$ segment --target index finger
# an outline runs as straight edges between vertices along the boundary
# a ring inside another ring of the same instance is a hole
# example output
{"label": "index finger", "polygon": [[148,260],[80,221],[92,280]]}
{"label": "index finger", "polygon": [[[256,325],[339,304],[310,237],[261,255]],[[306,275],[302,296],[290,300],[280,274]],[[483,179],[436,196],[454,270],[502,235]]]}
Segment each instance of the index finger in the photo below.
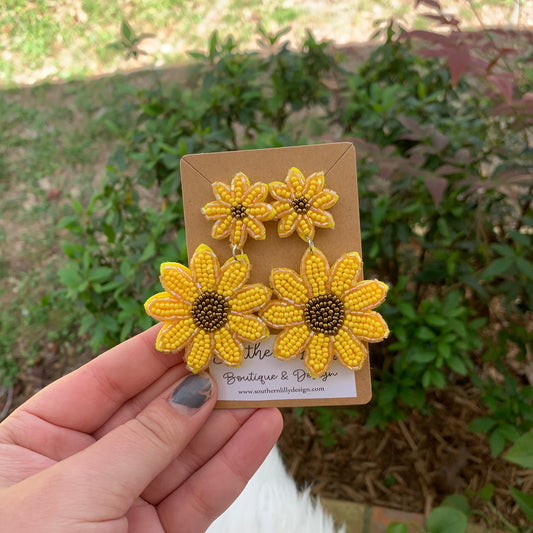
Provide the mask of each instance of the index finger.
{"label": "index finger", "polygon": [[128,400],[149,386],[171,368],[178,365],[183,366],[183,376],[188,372],[183,361],[182,354],[165,354],[155,350],[155,339],[160,328],[159,324],[104,353],[90,362],[46,387],[19,408],[53,424],[87,433],[92,433],[105,422]]}

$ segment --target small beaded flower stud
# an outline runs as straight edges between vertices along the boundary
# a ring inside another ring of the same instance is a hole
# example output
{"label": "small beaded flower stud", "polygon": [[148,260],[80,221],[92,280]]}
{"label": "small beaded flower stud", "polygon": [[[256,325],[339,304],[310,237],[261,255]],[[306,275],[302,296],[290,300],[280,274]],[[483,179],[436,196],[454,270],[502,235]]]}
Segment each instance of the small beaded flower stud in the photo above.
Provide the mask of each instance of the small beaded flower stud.
{"label": "small beaded flower stud", "polygon": [[276,200],[273,205],[275,219],[279,220],[278,233],[280,237],[286,237],[295,231],[308,245],[301,260],[299,274],[288,268],[274,268],[271,273],[270,284],[277,299],[269,302],[260,310],[260,315],[270,328],[282,330],[275,340],[273,352],[278,359],[289,360],[304,352],[304,365],[311,376],[315,378],[324,374],[330,367],[335,356],[346,367],[355,371],[360,369],[368,356],[367,342],[380,342],[388,336],[389,330],[381,315],[372,310],[383,302],[387,293],[387,285],[377,280],[359,281],[362,270],[362,262],[358,252],[348,252],[340,256],[331,268],[326,257],[313,243],[315,228],[334,228],[333,217],[326,210],[334,206],[338,199],[336,192],[324,188],[324,172],[315,172],[307,178],[296,168],[291,168],[284,182],[270,183],[270,193]]}
{"label": "small beaded flower stud", "polygon": [[160,280],[164,290],[148,299],[145,305],[146,312],[155,319],[164,323],[156,341],[156,348],[164,352],[175,353],[185,350],[184,358],[188,368],[195,374],[207,368],[216,354],[225,365],[239,367],[244,359],[244,343],[260,342],[269,336],[269,330],[264,321],[255,314],[270,300],[271,290],[262,283],[246,284],[250,276],[251,266],[247,256],[243,252],[243,247],[248,235],[255,239],[265,239],[265,228],[261,221],[272,219],[273,213],[272,207],[264,201],[268,193],[268,185],[261,183],[250,185],[248,178],[242,172],[233,177],[230,187],[220,182],[213,183],[213,190],[216,200],[204,206],[201,211],[209,220],[215,220],[212,230],[212,236],[217,239],[229,238],[232,256],[221,266],[216,254],[205,244],[199,245],[191,258],[189,267],[176,263],[162,263]]}

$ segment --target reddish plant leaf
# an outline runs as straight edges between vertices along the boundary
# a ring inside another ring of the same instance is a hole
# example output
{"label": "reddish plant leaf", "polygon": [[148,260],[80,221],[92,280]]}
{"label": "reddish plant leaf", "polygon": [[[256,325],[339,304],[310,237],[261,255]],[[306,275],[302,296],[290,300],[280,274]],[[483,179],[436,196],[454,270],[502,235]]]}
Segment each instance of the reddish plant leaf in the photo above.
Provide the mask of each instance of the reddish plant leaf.
{"label": "reddish plant leaf", "polygon": [[447,180],[441,177],[433,176],[425,179],[425,184],[429,191],[436,206],[440,205],[441,202],[448,184]]}
{"label": "reddish plant leaf", "polygon": [[435,173],[441,176],[445,176],[455,174],[462,171],[461,170],[461,169],[453,165],[449,164],[444,164],[435,170]]}
{"label": "reddish plant leaf", "polygon": [[438,11],[441,11],[441,7],[439,2],[435,0],[415,0],[415,8],[419,6],[419,5],[423,5],[434,9]]}
{"label": "reddish plant leaf", "polygon": [[414,38],[419,38],[435,44],[440,44],[446,46],[450,44],[449,37],[431,32],[423,30],[415,30],[407,32],[403,33],[403,38],[413,37]]}
{"label": "reddish plant leaf", "polygon": [[511,102],[513,95],[513,85],[512,81],[507,74],[493,74],[487,78],[496,86],[500,93],[504,98],[507,102]]}
{"label": "reddish plant leaf", "polygon": [[446,15],[442,14],[440,15],[436,15],[425,13],[423,13],[422,16],[431,20],[434,20],[440,23],[441,25],[457,27],[460,21],[454,17],[450,15]]}
{"label": "reddish plant leaf", "polygon": [[447,48],[447,54],[448,64],[451,78],[452,86],[456,87],[459,80],[462,75],[469,70],[469,67],[471,63],[471,57],[468,49],[464,48],[461,49],[457,48]]}
{"label": "reddish plant leaf", "polygon": [[461,148],[456,151],[454,155],[453,160],[454,163],[467,164],[471,163],[473,160],[472,154],[470,152],[467,148]]}

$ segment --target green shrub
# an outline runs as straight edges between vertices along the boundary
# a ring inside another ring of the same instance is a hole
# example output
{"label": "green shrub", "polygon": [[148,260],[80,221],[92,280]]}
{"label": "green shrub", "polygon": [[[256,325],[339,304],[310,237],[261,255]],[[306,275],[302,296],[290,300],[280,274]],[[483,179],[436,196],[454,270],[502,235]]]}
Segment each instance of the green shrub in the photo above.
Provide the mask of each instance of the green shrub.
{"label": "green shrub", "polygon": [[[341,130],[357,145],[362,237],[366,276],[381,278],[392,286],[389,299],[382,309],[392,331],[389,343],[375,350],[383,356],[374,360],[375,399],[367,424],[380,426],[403,417],[412,408],[428,410],[426,394],[433,389],[470,381],[477,385],[488,414],[472,429],[488,432],[494,454],[532,427],[531,388],[517,378],[511,363],[523,361],[532,335],[527,325],[533,301],[532,194],[529,137],[519,132],[524,119],[509,112],[494,86],[490,72],[468,71],[452,76],[443,57],[422,57],[406,34],[391,25],[386,29],[386,39],[355,72],[342,71],[324,43],[317,43],[310,34],[300,51],[282,42],[283,32],[270,36],[262,32],[263,54],[240,52],[231,38],[221,41],[216,33],[211,37],[207,54],[193,53],[197,63],[185,84],[138,93],[136,125],[124,133],[123,145],[112,155],[102,187],[85,208],[74,201],[74,214],[62,222],[72,237],[62,245],[68,259],[60,275],[71,299],[82,303],[84,316],[79,331],[90,335],[91,348],[116,343],[149,324],[141,304],[155,289],[154,273],[162,260],[186,261],[179,168],[183,154],[297,144],[328,128]],[[487,366],[495,366],[503,377],[502,385],[482,377]],[[332,96],[324,80],[334,74],[341,89]],[[332,418],[319,411],[327,435],[332,435]],[[493,306],[500,308],[507,318],[494,327]],[[514,83],[515,98],[519,100],[528,86]],[[298,125],[303,111],[311,119],[302,130]]]}
{"label": "green shrub", "polygon": [[[336,67],[335,60],[324,53],[325,43],[316,43],[310,34],[300,51],[291,51],[286,43],[274,49],[282,35],[269,36],[263,31],[263,43],[270,51],[264,58],[252,53],[238,53],[231,37],[221,43],[216,33],[211,37],[208,55],[192,54],[199,62],[193,69],[188,86],[159,87],[138,93],[138,114],[133,128],[123,134],[123,143],[111,156],[101,190],[94,195],[85,209],[77,200],[72,203],[74,212],[59,224],[70,232],[71,238],[61,244],[68,261],[58,273],[69,298],[81,304],[83,317],[78,330],[79,336],[89,334],[89,346],[93,351],[119,342],[151,324],[151,320],[144,312],[142,303],[157,287],[155,272],[164,260],[186,261],[186,252],[179,164],[182,156],[188,153],[211,152],[242,148],[291,145],[300,142],[285,131],[288,115],[297,109],[327,103],[328,95],[322,81],[325,74]],[[299,100],[304,92],[306,96],[304,103]]]}

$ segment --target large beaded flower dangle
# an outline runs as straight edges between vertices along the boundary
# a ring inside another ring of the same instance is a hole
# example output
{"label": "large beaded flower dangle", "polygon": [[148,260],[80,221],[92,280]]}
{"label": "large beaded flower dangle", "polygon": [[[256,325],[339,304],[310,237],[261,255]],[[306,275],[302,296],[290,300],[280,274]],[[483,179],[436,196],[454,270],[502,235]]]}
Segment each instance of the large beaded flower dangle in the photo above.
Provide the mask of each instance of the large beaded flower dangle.
{"label": "large beaded flower dangle", "polygon": [[304,253],[300,267],[300,275],[288,268],[274,268],[269,279],[278,300],[273,300],[265,306],[260,315],[270,327],[284,330],[277,336],[274,346],[274,355],[280,359],[290,359],[304,352],[304,364],[311,377],[319,377],[328,370],[335,355],[343,365],[352,370],[359,370],[368,356],[368,349],[364,342],[379,342],[388,336],[389,330],[381,315],[371,310],[384,302],[387,291],[387,285],[377,280],[358,281],[361,272],[362,262],[357,252],[344,253],[331,268],[324,254],[316,248],[311,247]]}
{"label": "large beaded flower dangle", "polygon": [[272,205],[274,212],[273,220],[278,220],[278,233],[280,237],[287,237],[296,231],[303,240],[312,241],[314,237],[315,227],[324,228],[334,228],[334,221],[332,215],[325,210],[334,206],[338,199],[338,195],[334,191],[324,188],[324,172],[316,172],[305,178],[300,170],[294,167],[289,172],[284,182],[274,182],[269,184],[270,195],[276,199]]}
{"label": "large beaded flower dangle", "polygon": [[202,212],[208,220],[215,220],[212,230],[212,237],[216,239],[224,239],[228,237],[233,247],[242,250],[248,235],[257,240],[264,240],[267,233],[262,222],[270,220],[274,213],[271,205],[265,202],[268,192],[268,185],[260,182],[251,185],[245,173],[239,172],[232,180],[230,186],[220,182],[214,182],[212,186],[216,200],[208,203],[202,208]]}
{"label": "large beaded flower dangle", "polygon": [[269,335],[269,330],[260,318],[253,315],[270,300],[271,290],[261,283],[246,285],[251,268],[246,254],[231,258],[221,267],[218,258],[207,245],[201,244],[195,251],[188,268],[180,264],[168,262],[162,264],[160,280],[164,290],[148,299],[145,304],[146,312],[155,319],[165,323],[156,340],[156,347],[159,351],[174,353],[185,348],[185,359],[187,366],[192,372],[197,373],[207,368],[215,354],[228,366],[237,367],[242,363],[244,355],[243,341],[251,343],[266,339]]}

